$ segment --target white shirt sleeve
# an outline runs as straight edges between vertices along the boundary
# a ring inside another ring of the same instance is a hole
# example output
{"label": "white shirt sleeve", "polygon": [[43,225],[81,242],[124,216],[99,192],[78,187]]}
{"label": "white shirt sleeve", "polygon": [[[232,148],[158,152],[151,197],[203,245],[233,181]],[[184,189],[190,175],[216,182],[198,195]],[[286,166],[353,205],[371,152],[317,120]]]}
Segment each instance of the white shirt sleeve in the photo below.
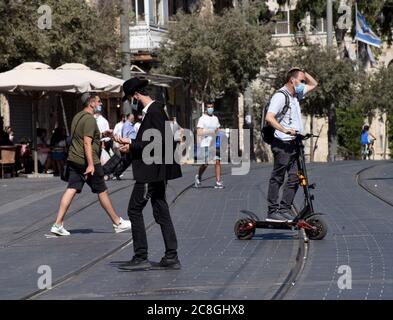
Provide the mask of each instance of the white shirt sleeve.
{"label": "white shirt sleeve", "polygon": [[104,120],[104,127],[103,125],[104,129],[103,131],[106,131],[110,129],[109,124],[109,123],[104,117],[105,122]]}
{"label": "white shirt sleeve", "polygon": [[285,97],[283,93],[278,93],[278,92],[274,94],[271,100],[269,105],[268,112],[271,112],[275,114],[276,115],[282,111],[285,105]]}
{"label": "white shirt sleeve", "polygon": [[203,117],[200,117],[198,121],[197,128],[200,128],[204,129],[205,127],[204,121]]}
{"label": "white shirt sleeve", "polygon": [[221,127],[220,123],[218,118],[216,116],[217,122],[217,129]]}

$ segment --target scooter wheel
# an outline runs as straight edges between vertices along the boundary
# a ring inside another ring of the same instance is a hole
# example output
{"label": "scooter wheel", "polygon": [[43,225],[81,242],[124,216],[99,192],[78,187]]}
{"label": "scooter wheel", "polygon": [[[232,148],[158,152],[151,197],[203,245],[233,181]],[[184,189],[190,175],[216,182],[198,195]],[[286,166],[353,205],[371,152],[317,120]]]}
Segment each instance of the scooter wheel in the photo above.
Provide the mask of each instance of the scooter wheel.
{"label": "scooter wheel", "polygon": [[235,234],[239,240],[249,240],[254,236],[255,232],[255,223],[252,219],[248,219],[246,218],[244,219],[239,219],[236,223],[234,227],[234,230]]}
{"label": "scooter wheel", "polygon": [[314,240],[319,240],[323,239],[326,235],[328,230],[327,224],[321,215],[314,215],[307,219],[306,220],[307,223],[316,228],[312,230],[308,229],[304,230],[309,239]]}

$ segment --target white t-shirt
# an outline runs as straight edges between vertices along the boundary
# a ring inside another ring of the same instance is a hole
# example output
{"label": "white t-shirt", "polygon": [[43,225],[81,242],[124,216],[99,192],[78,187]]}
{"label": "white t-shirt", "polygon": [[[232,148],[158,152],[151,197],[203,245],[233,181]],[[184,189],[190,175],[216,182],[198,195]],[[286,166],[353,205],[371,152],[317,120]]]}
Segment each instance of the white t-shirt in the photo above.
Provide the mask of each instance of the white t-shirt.
{"label": "white t-shirt", "polygon": [[[124,123],[125,122],[121,121],[117,123],[114,128],[113,133],[113,134],[117,136],[121,136],[122,130],[122,128]],[[119,148],[121,146],[116,142],[113,143],[115,148]]]}
{"label": "white t-shirt", "polygon": [[[215,115],[211,116],[204,114],[199,119],[197,126],[197,128],[201,128],[205,130],[213,130],[213,131],[221,127],[218,119]],[[201,141],[200,146],[203,147],[209,147],[212,143],[213,139],[213,135],[205,135],[205,136]]]}
{"label": "white t-shirt", "polygon": [[[281,126],[287,129],[292,129],[297,131],[303,133],[304,129],[302,119],[300,106],[299,101],[297,97],[292,95],[285,86],[279,90],[286,92],[289,98],[289,108],[287,112],[280,122]],[[273,113],[276,115],[281,113],[285,105],[285,97],[283,93],[278,93],[276,92],[271,99],[268,111]],[[289,141],[294,139],[294,137],[286,134],[278,130],[275,130],[275,137],[283,141]],[[305,88],[303,95],[307,93]]]}
{"label": "white t-shirt", "polygon": [[137,122],[134,124],[134,128],[136,132],[137,134],[138,132],[138,131],[141,125],[141,122]]}
{"label": "white t-shirt", "polygon": [[114,128],[113,133],[114,135],[121,136],[122,128],[124,123],[125,122],[121,121],[117,123]]}
{"label": "white t-shirt", "polygon": [[[102,133],[110,129],[109,124],[109,122],[101,115],[97,115],[96,118],[97,125],[99,129],[100,133]],[[104,137],[106,138],[102,138],[101,141],[108,141],[111,139],[108,137]]]}

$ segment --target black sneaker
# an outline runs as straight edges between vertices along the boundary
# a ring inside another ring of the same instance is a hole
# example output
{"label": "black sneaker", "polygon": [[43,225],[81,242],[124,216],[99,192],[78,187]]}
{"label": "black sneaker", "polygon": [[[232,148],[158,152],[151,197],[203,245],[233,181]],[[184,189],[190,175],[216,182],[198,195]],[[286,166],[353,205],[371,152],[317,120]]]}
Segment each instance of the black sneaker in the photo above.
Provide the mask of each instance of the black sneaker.
{"label": "black sneaker", "polygon": [[283,216],[276,212],[273,213],[269,213],[267,216],[266,221],[277,222],[286,222],[289,220],[283,217]]}
{"label": "black sneaker", "polygon": [[148,259],[147,258],[143,258],[137,257],[134,256],[131,261],[130,261],[119,266],[119,269],[123,270],[127,270],[131,271],[136,270],[148,270],[150,269],[152,265]]}
{"label": "black sneaker", "polygon": [[159,263],[153,263],[151,269],[152,270],[177,270],[181,269],[181,265],[179,260],[178,257],[172,258],[163,257]]}

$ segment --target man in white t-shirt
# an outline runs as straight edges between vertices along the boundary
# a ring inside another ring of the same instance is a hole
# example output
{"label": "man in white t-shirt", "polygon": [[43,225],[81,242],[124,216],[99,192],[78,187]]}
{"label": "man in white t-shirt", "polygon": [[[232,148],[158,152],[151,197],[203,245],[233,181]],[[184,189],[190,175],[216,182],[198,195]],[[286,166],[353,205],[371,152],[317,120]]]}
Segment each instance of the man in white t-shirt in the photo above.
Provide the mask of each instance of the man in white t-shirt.
{"label": "man in white t-shirt", "polygon": [[220,128],[220,124],[218,119],[214,114],[214,102],[209,100],[206,104],[206,114],[203,114],[199,119],[197,126],[197,137],[200,141],[200,149],[204,164],[199,167],[198,173],[195,177],[195,187],[197,188],[201,186],[201,182],[202,176],[208,166],[210,160],[215,160],[215,165],[216,181],[215,188],[220,189],[225,188],[221,179],[221,167],[220,160],[221,160],[219,152],[216,148],[216,137]]}
{"label": "man in white t-shirt", "polygon": [[102,115],[103,107],[100,97],[97,94],[96,99],[97,106],[94,112],[94,116],[96,120],[97,124],[98,127],[102,137],[101,140],[101,145],[102,149],[106,149],[106,152],[110,150],[112,145],[112,141],[110,137],[103,137],[104,133],[108,131],[110,131],[109,123],[107,119]]}

